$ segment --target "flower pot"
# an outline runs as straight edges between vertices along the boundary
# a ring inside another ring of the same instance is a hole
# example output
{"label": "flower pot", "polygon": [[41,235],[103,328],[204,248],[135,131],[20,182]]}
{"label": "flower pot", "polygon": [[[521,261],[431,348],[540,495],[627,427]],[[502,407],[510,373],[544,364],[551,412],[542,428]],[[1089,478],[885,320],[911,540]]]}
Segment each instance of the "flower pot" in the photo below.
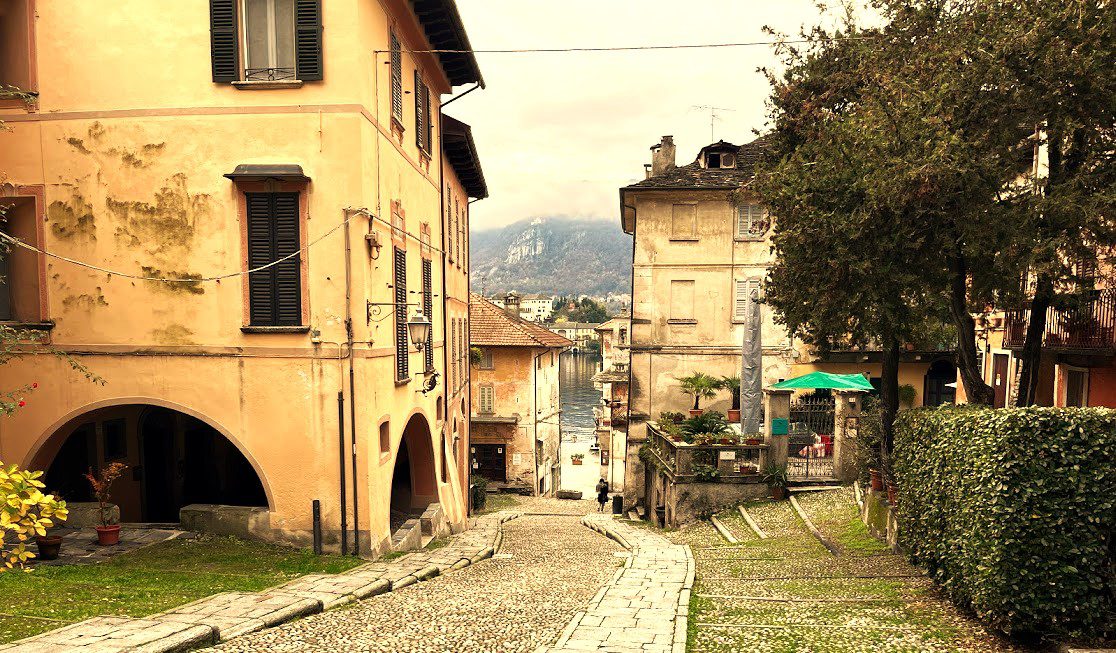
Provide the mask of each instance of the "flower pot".
{"label": "flower pot", "polygon": [[872,491],[879,492],[883,491],[883,482],[881,474],[878,470],[870,469],[870,484]]}
{"label": "flower pot", "polygon": [[120,531],[120,524],[105,526],[95,526],[98,537],[98,545],[105,546],[116,545],[119,543]]}
{"label": "flower pot", "polygon": [[780,486],[770,486],[770,492],[771,498],[777,501],[785,500],[787,496],[787,488]]}
{"label": "flower pot", "polygon": [[702,410],[704,409],[690,409],[689,412],[689,416],[692,417],[697,417],[702,415],[704,411]]}
{"label": "flower pot", "polygon": [[762,439],[756,438],[749,438],[746,440],[746,444],[751,446],[760,445],[762,444]]}
{"label": "flower pot", "polygon": [[572,464],[575,465],[582,465],[583,462],[582,459],[572,459]]}
{"label": "flower pot", "polygon": [[62,541],[62,537],[57,535],[49,535],[36,537],[36,542],[38,549],[38,560],[54,560],[58,558]]}
{"label": "flower pot", "polygon": [[893,483],[887,483],[887,499],[889,504],[893,506],[897,505],[897,486]]}
{"label": "flower pot", "polygon": [[729,445],[733,443],[733,440],[730,438],[720,438],[719,440],[719,444],[724,445]]}
{"label": "flower pot", "polygon": [[738,409],[729,409],[727,412],[727,421],[731,423],[738,423],[741,418],[741,411]]}

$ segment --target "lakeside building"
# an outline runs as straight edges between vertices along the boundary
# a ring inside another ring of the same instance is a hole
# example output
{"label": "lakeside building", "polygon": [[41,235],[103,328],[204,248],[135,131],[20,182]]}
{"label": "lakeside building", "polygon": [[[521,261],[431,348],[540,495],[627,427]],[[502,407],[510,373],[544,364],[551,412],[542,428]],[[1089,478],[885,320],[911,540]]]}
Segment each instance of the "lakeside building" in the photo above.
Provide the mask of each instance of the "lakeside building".
{"label": "lakeside building", "polygon": [[416,3],[301,0],[212,0],[207,3],[131,3],[125,11],[102,2],[7,0],[0,21],[6,55],[0,63],[0,81],[33,93],[34,101],[1,97],[0,200],[8,209],[2,230],[40,250],[89,263],[84,267],[18,248],[6,261],[1,320],[42,334],[44,343],[65,352],[106,381],[89,383],[37,344],[3,368],[7,386],[39,385],[15,414],[0,421],[0,460],[47,471],[46,483],[71,500],[89,499],[82,472],[119,460],[132,468],[113,488],[124,521],[177,522],[185,508],[198,519],[264,539],[308,547],[314,525],[312,503],[319,500],[325,547],[374,554],[392,548],[393,527],[407,528],[423,512],[454,531],[467,525],[469,382],[467,304],[469,199],[488,195],[469,128],[441,114],[441,98],[457,86],[484,82],[452,0]]}
{"label": "lakeside building", "polygon": [[[536,294],[520,295],[516,293],[508,293],[518,296],[520,316],[528,320],[541,323],[549,319],[553,314],[554,310],[553,305],[554,299],[550,297]],[[505,297],[489,298],[489,301],[502,308],[505,306]]]}
{"label": "lakeside building", "polygon": [[602,390],[601,405],[595,409],[596,427],[595,433],[600,457],[601,477],[607,479],[611,487],[624,488],[624,464],[628,415],[628,403],[630,372],[630,349],[629,336],[631,328],[630,316],[622,315],[610,319],[596,327],[601,348],[602,370],[593,377],[594,383]]}
{"label": "lakeside building", "polygon": [[514,294],[508,294],[503,308],[477,294],[472,294],[470,304],[470,346],[476,350],[471,377],[472,398],[470,460],[471,472],[485,477],[498,488],[541,496],[552,496],[561,486],[560,353],[574,343],[522,317]]}

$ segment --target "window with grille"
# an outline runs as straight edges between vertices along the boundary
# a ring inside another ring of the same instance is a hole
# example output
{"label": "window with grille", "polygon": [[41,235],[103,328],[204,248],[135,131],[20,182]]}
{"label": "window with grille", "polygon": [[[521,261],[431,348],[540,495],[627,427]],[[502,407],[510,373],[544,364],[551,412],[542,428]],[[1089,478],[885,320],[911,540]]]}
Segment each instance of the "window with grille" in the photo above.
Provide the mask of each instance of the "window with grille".
{"label": "window with grille", "polygon": [[[424,315],[433,323],[433,311],[432,286],[432,262],[428,259],[423,259],[422,264],[423,308]],[[434,364],[433,341],[433,324],[429,328],[426,341],[424,348],[425,361],[425,370],[429,371],[433,370]]]}
{"label": "window with grille", "polygon": [[733,320],[740,321],[747,319],[747,304],[749,294],[754,291],[758,294],[760,289],[760,279],[736,279],[734,282],[734,297]]}
{"label": "window with grille", "polygon": [[248,265],[249,269],[259,268],[288,256],[292,257],[277,264],[249,274],[249,321],[251,326],[300,326],[302,322],[300,259],[299,193],[253,193],[246,193]]}
{"label": "window with grille", "polygon": [[742,238],[755,238],[763,236],[767,229],[767,222],[766,213],[762,206],[748,203],[740,205],[736,207],[737,216],[736,227],[736,236]]}
{"label": "window with grille", "polygon": [[406,251],[399,248],[394,248],[394,282],[396,371],[396,380],[403,381],[409,379],[409,349],[407,323],[407,286],[406,263]]}
{"label": "window with grille", "polygon": [[214,82],[229,83],[244,81],[321,81],[324,77],[322,38],[322,13],[321,0],[210,0],[210,21],[212,77]]}
{"label": "window with grille", "polygon": [[494,411],[494,388],[490,385],[483,385],[479,387],[479,412],[483,414],[492,414]]}
{"label": "window with grille", "polygon": [[390,31],[390,65],[391,87],[391,98],[392,116],[401,123],[403,118],[402,60],[401,45],[399,40],[394,31]]}

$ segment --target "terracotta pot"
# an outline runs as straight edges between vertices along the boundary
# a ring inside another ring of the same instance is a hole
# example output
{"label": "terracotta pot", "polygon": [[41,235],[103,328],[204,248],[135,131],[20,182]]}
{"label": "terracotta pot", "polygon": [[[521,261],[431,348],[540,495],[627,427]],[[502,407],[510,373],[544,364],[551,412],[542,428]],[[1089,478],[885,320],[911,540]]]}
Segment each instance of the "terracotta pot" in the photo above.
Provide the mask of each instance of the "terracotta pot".
{"label": "terracotta pot", "polygon": [[38,549],[38,560],[54,560],[58,558],[62,541],[62,537],[57,535],[48,535],[44,536],[36,537],[36,542]]}
{"label": "terracotta pot", "polygon": [[702,415],[704,411],[703,409],[690,409],[689,412],[690,417],[697,417]]}
{"label": "terracotta pot", "polygon": [[105,526],[95,526],[98,536],[98,541],[99,545],[104,546],[116,545],[119,543],[120,531],[120,524]]}
{"label": "terracotta pot", "polygon": [[893,506],[897,505],[897,495],[898,487],[893,483],[887,483],[887,495],[888,503]]}
{"label": "terracotta pot", "polygon": [[883,491],[883,482],[882,477],[879,471],[874,469],[869,471],[870,473],[870,484],[872,491],[879,492]]}
{"label": "terracotta pot", "polygon": [[727,421],[731,423],[738,423],[741,418],[741,411],[738,409],[729,409],[727,412]]}
{"label": "terracotta pot", "polygon": [[780,486],[770,486],[770,494],[773,499],[778,501],[785,500],[787,496],[787,488]]}
{"label": "terracotta pot", "polygon": [[572,459],[572,464],[575,465],[582,465],[583,463],[582,459]]}
{"label": "terracotta pot", "polygon": [[733,443],[733,440],[729,438],[721,438],[718,442],[722,445],[729,445]]}
{"label": "terracotta pot", "polygon": [[756,438],[748,438],[745,444],[753,446],[762,444],[762,439]]}

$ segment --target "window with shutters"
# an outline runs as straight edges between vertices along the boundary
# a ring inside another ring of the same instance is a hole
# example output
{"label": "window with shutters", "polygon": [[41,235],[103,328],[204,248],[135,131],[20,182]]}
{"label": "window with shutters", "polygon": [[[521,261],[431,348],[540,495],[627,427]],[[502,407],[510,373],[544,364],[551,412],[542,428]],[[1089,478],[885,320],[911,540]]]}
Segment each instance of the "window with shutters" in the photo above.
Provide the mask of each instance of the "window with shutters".
{"label": "window with shutters", "polygon": [[432,144],[433,124],[431,110],[430,94],[429,89],[423,80],[420,70],[414,70],[415,94],[416,136],[416,143],[420,150],[428,155],[432,152]]}
{"label": "window with shutters", "polygon": [[407,323],[407,290],[406,251],[397,247],[394,250],[394,295],[395,309],[394,314],[395,334],[396,378],[400,382],[409,380],[409,347]]}
{"label": "window with shutters", "polygon": [[743,321],[747,319],[747,308],[748,298],[751,293],[755,292],[758,299],[761,285],[760,279],[736,279],[734,282],[734,294],[733,321]]}
{"label": "window with shutters", "polygon": [[494,411],[494,388],[490,385],[481,385],[479,388],[479,412],[482,414],[492,414]]}
{"label": "window with shutters", "polygon": [[695,280],[671,280],[670,285],[670,312],[669,321],[686,323],[695,322],[694,304]]}
{"label": "window with shutters", "polygon": [[[432,263],[430,259],[423,259],[422,263],[423,311],[424,315],[433,323],[432,267]],[[434,330],[432,325],[428,332],[424,350],[425,371],[432,371],[434,367],[433,338],[433,334]]]}
{"label": "window with shutters", "polygon": [[697,239],[696,219],[696,204],[674,204],[672,208],[671,239],[678,240],[693,240]]}
{"label": "window with shutters", "polygon": [[480,369],[489,370],[494,369],[494,359],[492,350],[488,348],[483,348],[481,351],[481,356],[479,365]]}
{"label": "window with shutters", "polygon": [[[32,65],[34,46],[34,31],[33,27],[35,13],[33,0],[0,0],[0,58],[0,91],[6,90],[6,86],[26,92],[37,91],[37,86]],[[4,97],[0,93],[0,102],[4,102]]]}
{"label": "window with shutters", "polygon": [[245,81],[244,88],[253,88],[252,82],[268,82],[281,85],[323,80],[322,29],[321,0],[210,0],[211,57],[213,81],[238,84]]}
{"label": "window with shutters", "polygon": [[301,241],[299,207],[299,193],[295,192],[245,192],[248,267],[251,272],[248,279],[249,326],[302,326]]}
{"label": "window with shutters", "polygon": [[443,203],[445,207],[444,228],[446,235],[447,244],[446,253],[450,263],[454,263],[454,243],[455,231],[453,228],[453,222],[451,198],[451,187],[447,183],[443,199]]}
{"label": "window with shutters", "polygon": [[402,63],[401,44],[395,32],[390,31],[390,60],[392,116],[402,127],[403,113]]}
{"label": "window with shutters", "polygon": [[768,221],[766,212],[761,205],[748,203],[736,206],[736,237],[744,239],[757,238],[762,238],[768,227]]}

